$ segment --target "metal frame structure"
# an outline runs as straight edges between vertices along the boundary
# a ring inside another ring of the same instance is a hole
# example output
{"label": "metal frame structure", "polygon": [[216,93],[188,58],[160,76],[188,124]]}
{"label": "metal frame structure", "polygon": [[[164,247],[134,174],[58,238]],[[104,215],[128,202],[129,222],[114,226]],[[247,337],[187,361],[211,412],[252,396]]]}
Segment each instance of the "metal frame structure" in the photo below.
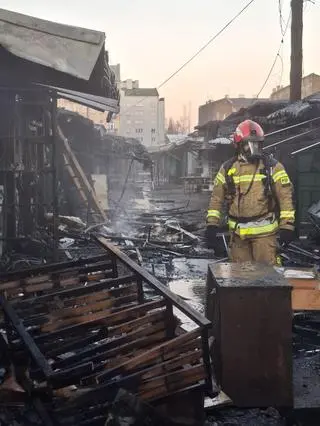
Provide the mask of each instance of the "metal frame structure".
{"label": "metal frame structure", "polygon": [[[76,262],[59,263],[25,271],[0,274],[1,306],[10,349],[20,373],[17,377],[36,399],[39,413],[46,425],[53,424],[45,420],[47,415],[62,425],[67,417],[76,416],[78,425],[101,424],[89,422],[92,415],[101,411],[101,406],[105,407],[100,417],[106,416],[108,406],[112,401],[116,391],[121,387],[139,395],[144,401],[155,402],[177,394],[192,392],[202,395],[205,390],[213,396],[213,387],[208,334],[211,323],[104,238],[96,237],[101,249],[101,255]],[[181,312],[195,323],[195,329],[189,332],[177,326],[174,308]],[[75,399],[73,390],[71,397],[57,403],[56,392],[71,385],[76,385],[81,392]],[[45,413],[32,382],[42,383],[44,400],[52,399]]]}

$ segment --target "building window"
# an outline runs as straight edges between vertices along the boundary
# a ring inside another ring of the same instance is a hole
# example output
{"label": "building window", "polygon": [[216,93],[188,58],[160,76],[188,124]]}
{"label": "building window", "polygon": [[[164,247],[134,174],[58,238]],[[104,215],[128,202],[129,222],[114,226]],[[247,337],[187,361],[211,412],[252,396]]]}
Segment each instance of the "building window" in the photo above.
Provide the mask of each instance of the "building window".
{"label": "building window", "polygon": [[152,137],[152,142],[155,142],[156,140],[156,138],[154,137]]}
{"label": "building window", "polygon": [[141,136],[140,141],[143,142],[143,137],[142,138]]}
{"label": "building window", "polygon": [[151,133],[155,133],[156,131],[155,127],[154,129],[153,127],[151,130]]}
{"label": "building window", "polygon": [[136,133],[143,133],[143,129],[141,128],[136,128]]}

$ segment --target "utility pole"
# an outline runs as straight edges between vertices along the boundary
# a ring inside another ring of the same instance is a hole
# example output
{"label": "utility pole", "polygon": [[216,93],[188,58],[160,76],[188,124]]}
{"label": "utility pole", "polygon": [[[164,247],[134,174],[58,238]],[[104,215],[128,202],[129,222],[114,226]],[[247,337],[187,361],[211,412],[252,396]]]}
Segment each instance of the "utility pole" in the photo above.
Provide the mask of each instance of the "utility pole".
{"label": "utility pole", "polygon": [[291,0],[292,19],[291,28],[291,61],[290,84],[290,102],[301,100],[302,67],[302,56],[303,58],[302,47],[303,23],[303,0]]}

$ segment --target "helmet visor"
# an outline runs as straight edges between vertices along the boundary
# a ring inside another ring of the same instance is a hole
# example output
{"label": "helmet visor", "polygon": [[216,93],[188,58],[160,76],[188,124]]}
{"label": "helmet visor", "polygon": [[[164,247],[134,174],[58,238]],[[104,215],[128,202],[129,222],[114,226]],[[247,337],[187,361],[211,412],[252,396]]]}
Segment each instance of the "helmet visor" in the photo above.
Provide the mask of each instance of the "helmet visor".
{"label": "helmet visor", "polygon": [[248,144],[251,156],[257,157],[261,156],[263,152],[262,147],[263,149],[263,145],[262,141],[249,141]]}

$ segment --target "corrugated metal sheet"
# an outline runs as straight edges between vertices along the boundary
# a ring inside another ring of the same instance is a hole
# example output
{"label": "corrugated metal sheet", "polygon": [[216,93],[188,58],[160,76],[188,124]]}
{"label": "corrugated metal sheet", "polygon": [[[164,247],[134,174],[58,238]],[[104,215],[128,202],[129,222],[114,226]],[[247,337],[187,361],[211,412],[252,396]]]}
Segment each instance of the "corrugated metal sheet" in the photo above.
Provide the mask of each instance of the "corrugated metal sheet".
{"label": "corrugated metal sheet", "polygon": [[60,24],[13,12],[2,9],[0,9],[0,45],[15,55],[22,58],[54,69],[85,80],[89,80],[105,41],[105,34],[101,32]]}
{"label": "corrugated metal sheet", "polygon": [[89,94],[66,89],[53,86],[47,85],[38,84],[37,86],[45,87],[51,89],[55,91],[58,98],[61,98],[69,100],[97,110],[102,112],[109,111],[114,113],[118,113],[120,109],[118,100]]}

